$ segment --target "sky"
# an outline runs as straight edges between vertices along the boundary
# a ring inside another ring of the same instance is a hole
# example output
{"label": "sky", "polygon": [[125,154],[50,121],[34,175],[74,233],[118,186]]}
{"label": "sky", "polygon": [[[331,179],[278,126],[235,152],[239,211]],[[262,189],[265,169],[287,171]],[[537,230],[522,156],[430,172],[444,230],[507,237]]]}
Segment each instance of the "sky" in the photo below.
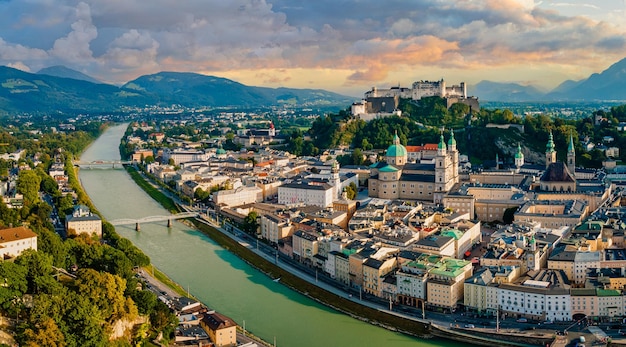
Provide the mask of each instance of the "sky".
{"label": "sky", "polygon": [[626,57],[626,0],[339,0],[44,0],[0,0],[0,64],[31,72],[53,65],[63,65],[108,83],[122,84],[143,75],[166,71],[192,72],[228,78],[249,85],[272,87],[317,88],[360,97],[374,86],[381,88],[392,86],[410,87],[414,81],[444,79],[449,84],[475,84],[482,80],[519,83],[549,90],[568,79],[580,80]]}

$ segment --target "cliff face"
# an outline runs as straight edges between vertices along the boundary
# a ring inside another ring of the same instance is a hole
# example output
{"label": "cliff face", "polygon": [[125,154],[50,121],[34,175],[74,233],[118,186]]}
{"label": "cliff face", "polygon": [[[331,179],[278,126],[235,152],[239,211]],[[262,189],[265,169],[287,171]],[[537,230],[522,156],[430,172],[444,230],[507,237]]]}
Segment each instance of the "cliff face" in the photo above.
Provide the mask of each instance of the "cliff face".
{"label": "cliff face", "polygon": [[[521,149],[524,156],[524,161],[527,163],[541,164],[545,164],[545,157],[543,153],[538,153],[527,147],[521,142]],[[512,144],[505,140],[500,138],[495,143],[497,148],[512,158],[517,151],[517,144],[512,145]]]}
{"label": "cliff face", "polygon": [[137,325],[145,324],[148,321],[146,317],[142,316],[137,316],[134,320],[126,319],[122,319],[118,320],[112,325],[111,330],[111,334],[109,340],[111,341],[122,338],[128,338],[132,337],[133,328]]}

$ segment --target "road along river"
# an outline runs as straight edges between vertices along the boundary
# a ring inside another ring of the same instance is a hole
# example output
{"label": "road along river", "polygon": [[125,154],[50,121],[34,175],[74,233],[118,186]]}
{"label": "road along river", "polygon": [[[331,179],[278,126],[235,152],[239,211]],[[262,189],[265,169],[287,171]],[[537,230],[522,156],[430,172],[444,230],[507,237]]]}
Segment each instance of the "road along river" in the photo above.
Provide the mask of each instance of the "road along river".
{"label": "road along river", "polygon": [[[272,280],[215,243],[202,233],[178,222],[174,222],[172,228],[167,228],[165,222],[142,224],[140,232],[136,232],[133,225],[115,227],[118,233],[129,239],[151,258],[153,264],[208,306],[230,317],[256,335],[271,343],[275,339],[278,346],[318,347],[323,346],[383,346],[387,347],[404,346],[457,346],[455,342],[414,338],[365,323],[326,307]],[[79,176],[85,190],[97,208],[107,220],[130,218],[136,219],[169,213],[137,186],[124,169],[82,169]],[[81,157],[81,161],[120,160],[118,146],[128,124],[111,127],[86,150]]]}

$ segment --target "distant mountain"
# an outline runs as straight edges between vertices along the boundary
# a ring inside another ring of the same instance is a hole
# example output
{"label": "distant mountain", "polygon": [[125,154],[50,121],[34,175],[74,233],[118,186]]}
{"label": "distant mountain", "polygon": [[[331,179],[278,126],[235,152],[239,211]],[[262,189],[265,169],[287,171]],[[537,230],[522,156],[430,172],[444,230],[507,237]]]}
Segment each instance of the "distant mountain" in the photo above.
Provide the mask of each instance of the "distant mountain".
{"label": "distant mountain", "polygon": [[89,76],[80,72],[66,67],[61,65],[52,66],[39,70],[36,74],[41,74],[53,76],[78,80],[86,81],[97,84],[102,84],[103,82]]}
{"label": "distant mountain", "polygon": [[540,90],[533,86],[525,86],[514,83],[502,83],[483,80],[474,86],[469,87],[468,94],[479,98],[479,100],[486,101],[510,102],[537,101],[542,100],[544,95]]}
{"label": "distant mountain", "polygon": [[106,84],[95,84],[90,82],[41,74],[34,74],[4,66],[0,66],[0,112],[5,114],[26,112],[33,113],[115,111],[123,106],[152,104],[157,100],[152,96],[133,90],[129,90]]}
{"label": "distant mountain", "polygon": [[567,80],[563,82],[549,93],[548,95],[564,95],[571,90],[582,83],[585,80],[575,81],[571,80]]}
{"label": "distant mountain", "polygon": [[622,101],[626,100],[626,57],[620,61],[612,65],[607,69],[600,73],[595,73],[586,79],[578,81],[569,80],[565,81],[548,93],[544,93],[532,86],[524,86],[513,83],[502,83],[487,81],[482,81],[468,90],[469,94],[475,96],[484,101],[499,102],[533,102],[542,101],[546,102],[565,101]]}
{"label": "distant mountain", "polygon": [[219,107],[230,106],[243,106],[247,107],[262,106],[268,106],[284,104],[320,106],[336,105],[344,107],[353,102],[353,98],[322,90],[281,88],[271,88],[247,86],[229,79],[192,73],[170,72],[161,72],[156,74],[142,76],[125,84],[123,88],[134,90],[157,96],[162,103],[171,104],[179,104],[189,106],[215,106]]}
{"label": "distant mountain", "polygon": [[626,100],[626,57],[620,61],[612,65],[607,69],[600,73],[594,73],[588,78],[584,80],[567,84],[567,81],[562,84],[546,96],[548,99],[557,100],[579,100],[583,101],[606,100]]}
{"label": "distant mountain", "polygon": [[[304,89],[251,87],[228,79],[191,73],[162,72],[154,75],[142,76],[120,87],[101,83],[94,83],[84,80],[84,74],[62,67],[41,70],[37,75],[0,65],[0,113],[39,112],[43,113],[58,112],[95,112],[116,111],[123,107],[141,107],[147,105],[168,105],[177,104],[189,107],[268,107],[287,104],[300,106],[344,108],[352,102],[353,98],[322,90]],[[63,74],[62,78],[52,74]]]}

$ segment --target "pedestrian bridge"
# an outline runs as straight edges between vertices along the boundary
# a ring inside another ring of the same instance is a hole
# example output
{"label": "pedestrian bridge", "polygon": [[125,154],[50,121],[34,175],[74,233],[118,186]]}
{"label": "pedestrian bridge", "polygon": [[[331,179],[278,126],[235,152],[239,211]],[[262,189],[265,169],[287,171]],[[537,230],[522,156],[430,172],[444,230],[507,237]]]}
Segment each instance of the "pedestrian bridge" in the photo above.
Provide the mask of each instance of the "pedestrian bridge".
{"label": "pedestrian bridge", "polygon": [[132,161],[112,160],[82,161],[73,161],[74,166],[77,166],[81,168],[89,168],[87,169],[96,168],[121,168],[125,165],[134,163]]}
{"label": "pedestrian bridge", "polygon": [[130,225],[135,224],[135,228],[138,232],[140,228],[140,224],[145,223],[151,223],[163,221],[168,221],[168,227],[172,226],[171,225],[171,221],[176,219],[180,219],[197,217],[199,214],[196,212],[185,212],[181,213],[168,215],[158,215],[145,217],[138,219],[118,219],[109,221],[113,226]]}

